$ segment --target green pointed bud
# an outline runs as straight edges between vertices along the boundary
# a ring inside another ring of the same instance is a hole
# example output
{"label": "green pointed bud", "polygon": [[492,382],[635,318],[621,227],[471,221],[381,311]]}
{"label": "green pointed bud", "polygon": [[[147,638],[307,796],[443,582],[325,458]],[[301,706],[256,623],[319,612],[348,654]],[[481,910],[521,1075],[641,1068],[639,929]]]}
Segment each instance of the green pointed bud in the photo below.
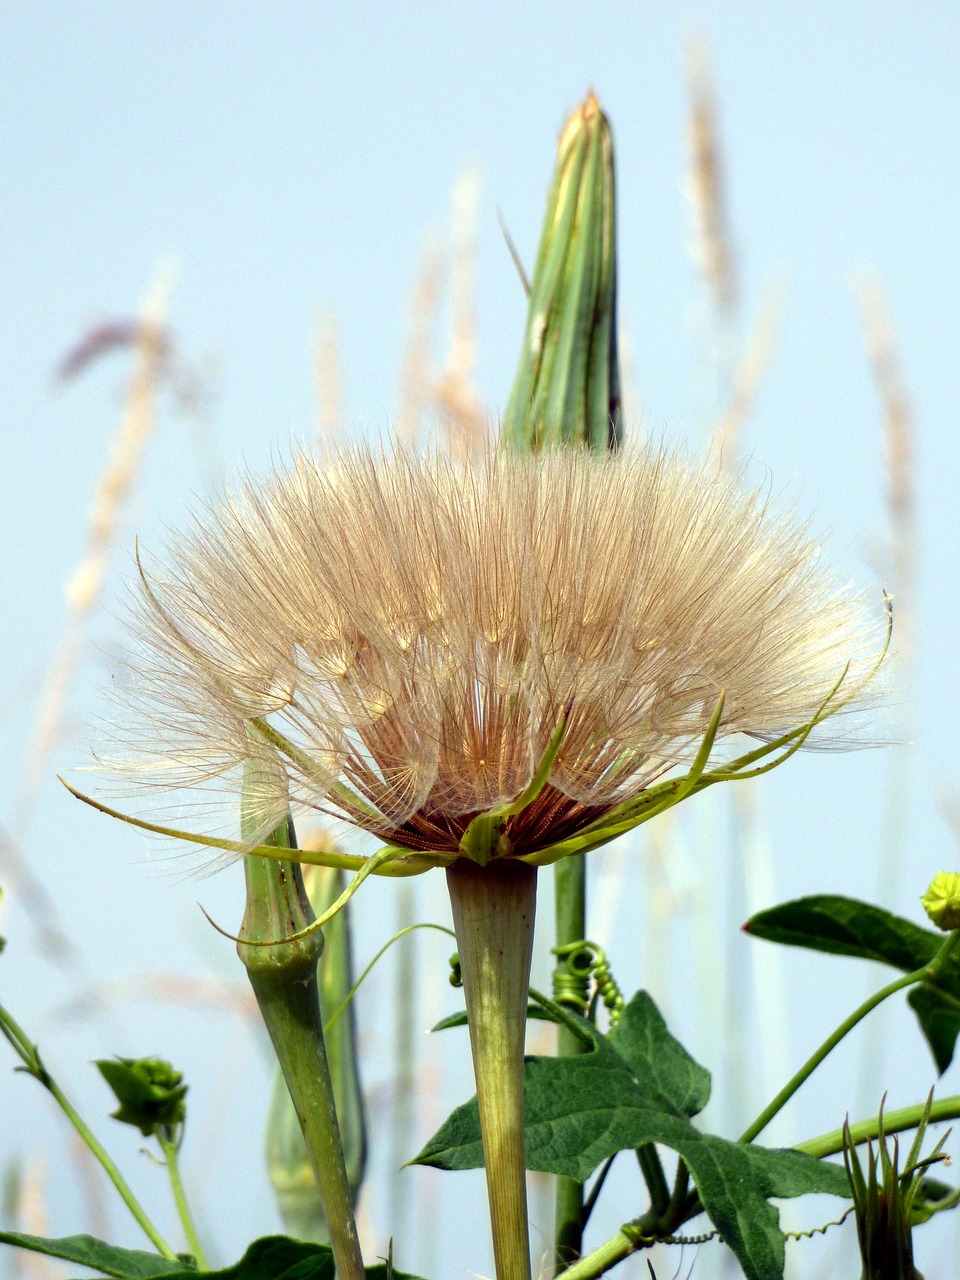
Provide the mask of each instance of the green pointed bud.
{"label": "green pointed bud", "polygon": [[[299,1122],[281,1073],[277,1073],[268,1116],[266,1136],[267,1169],[287,1233],[299,1239],[329,1243],[329,1230]],[[350,1189],[355,1204],[366,1165],[366,1128],[359,1071],[354,1011],[351,1003],[324,1034]],[[348,906],[341,911],[324,928],[325,943],[318,970],[321,1013],[325,1024],[340,1009],[354,982]],[[335,901],[344,888],[344,873],[328,868],[307,867],[303,876],[312,908],[319,916]]]}
{"label": "green pointed bud", "polygon": [[598,449],[617,448],[621,438],[620,376],[617,346],[616,299],[616,239],[614,158],[610,125],[592,90],[566,123],[559,140],[555,169],[532,282],[523,350],[499,438],[504,445],[521,451],[559,444],[579,444]]}
{"label": "green pointed bud", "polygon": [[940,872],[934,878],[920,901],[930,920],[940,929],[947,932],[960,928],[960,873]]}
{"label": "green pointed bud", "polygon": [[849,1123],[845,1123],[843,1133],[843,1156],[850,1184],[862,1265],[861,1280],[924,1280],[914,1263],[912,1229],[936,1213],[939,1201],[948,1206],[950,1198],[938,1194],[938,1184],[927,1176],[929,1167],[948,1158],[941,1151],[950,1131],[940,1138],[928,1155],[921,1157],[921,1148],[929,1121],[932,1103],[932,1089],[901,1173],[898,1141],[894,1137],[889,1143],[884,1132],[882,1108],[880,1112],[876,1153],[872,1141],[867,1144],[867,1169],[864,1173],[850,1135]]}
{"label": "green pointed bud", "polygon": [[182,1073],[177,1072],[168,1061],[157,1058],[129,1059],[119,1058],[99,1060],[95,1063],[120,1104],[119,1109],[111,1114],[118,1121],[138,1127],[145,1137],[153,1136],[160,1129],[169,1140],[181,1127],[185,1120],[185,1096],[189,1087],[182,1083]]}

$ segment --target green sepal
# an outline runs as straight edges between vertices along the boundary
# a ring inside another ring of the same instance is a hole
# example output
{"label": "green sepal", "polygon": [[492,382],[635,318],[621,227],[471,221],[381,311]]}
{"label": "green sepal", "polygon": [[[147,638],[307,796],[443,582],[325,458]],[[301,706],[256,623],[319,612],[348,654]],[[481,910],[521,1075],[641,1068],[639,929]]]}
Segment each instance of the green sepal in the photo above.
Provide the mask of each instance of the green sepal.
{"label": "green sepal", "polygon": [[955,1205],[952,1190],[925,1175],[931,1165],[948,1160],[941,1152],[948,1134],[944,1133],[927,1156],[921,1158],[921,1150],[932,1107],[932,1089],[901,1171],[898,1139],[888,1143],[884,1130],[882,1108],[878,1120],[878,1133],[875,1152],[873,1140],[867,1144],[867,1170],[864,1176],[848,1124],[844,1126],[844,1161],[853,1199],[858,1243],[865,1277],[871,1280],[923,1280],[914,1263],[912,1229],[938,1212]]}

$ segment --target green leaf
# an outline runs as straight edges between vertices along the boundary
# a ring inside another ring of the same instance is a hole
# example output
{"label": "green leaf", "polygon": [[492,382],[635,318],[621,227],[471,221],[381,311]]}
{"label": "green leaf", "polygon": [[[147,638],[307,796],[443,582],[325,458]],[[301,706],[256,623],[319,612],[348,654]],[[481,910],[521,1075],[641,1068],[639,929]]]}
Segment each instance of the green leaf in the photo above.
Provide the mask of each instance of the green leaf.
{"label": "green leaf", "polygon": [[960,1033],[960,1009],[955,999],[931,984],[919,984],[908,991],[907,1001],[915,1013],[935,1059],[938,1071],[942,1076],[953,1060],[957,1038]]}
{"label": "green leaf", "polygon": [[180,1276],[196,1269],[186,1263],[174,1263],[157,1254],[144,1251],[120,1248],[85,1234],[59,1238],[48,1238],[16,1232],[0,1232],[0,1242],[95,1269],[103,1274],[125,1280],[143,1280],[161,1273]]}
{"label": "green leaf", "polygon": [[650,996],[645,992],[638,992],[624,1010],[618,1025],[609,1035],[609,1042],[632,1071],[636,1078],[645,1082],[667,1109],[690,1118],[702,1111],[709,1099],[711,1088],[711,1074],[693,1059],[686,1050],[669,1032],[663,1019]]}
{"label": "green leaf", "polygon": [[[616,1152],[649,1142],[660,1143],[678,1152],[687,1163],[706,1212],[737,1257],[748,1280],[781,1280],[785,1249],[776,1210],[767,1199],[819,1192],[848,1196],[849,1188],[844,1170],[795,1151],[773,1150],[729,1141],[697,1130],[687,1117],[702,1108],[709,1093],[710,1077],[669,1033],[651,998],[641,991],[626,1007],[617,1032],[605,1038],[585,1019],[575,1019],[593,1045],[591,1051],[569,1058],[530,1058],[525,1071],[525,1128],[528,1168],[585,1181],[603,1160]],[[477,1168],[484,1164],[475,1099],[456,1110],[413,1162],[447,1169]],[[647,1071],[653,1055],[662,1054],[662,1064],[654,1073]]]}
{"label": "green leaf", "polygon": [[782,904],[756,914],[743,926],[743,930],[753,936],[780,943],[877,961],[908,972],[930,962],[943,943],[943,935],[920,927],[910,921],[867,903],[836,895],[815,895]]}
{"label": "green leaf", "polygon": [[[224,1269],[203,1273],[205,1280],[336,1280],[332,1250],[326,1245],[298,1241],[286,1236],[270,1236],[256,1240],[248,1248],[238,1263]],[[382,1262],[364,1269],[366,1276],[373,1280],[386,1280],[386,1266]],[[419,1280],[419,1278],[393,1269],[393,1280]],[[166,1274],[152,1280],[167,1280]],[[172,1273],[168,1280],[176,1280]]]}
{"label": "green leaf", "polygon": [[[919,927],[910,921],[885,910],[857,900],[833,895],[817,895],[789,902],[754,915],[744,926],[744,931],[756,937],[788,945],[876,961],[908,973],[929,964],[943,944],[943,933]],[[960,959],[950,956],[934,982],[913,988],[908,997],[941,1074],[952,1061],[960,1028]]]}
{"label": "green leaf", "polygon": [[[120,1280],[185,1280],[185,1274],[200,1275],[192,1264],[171,1262],[156,1254],[119,1248],[85,1235],[53,1239],[15,1233],[0,1233],[0,1243],[7,1243],[93,1268]],[[286,1236],[271,1236],[259,1239],[250,1244],[240,1261],[227,1268],[202,1273],[204,1280],[336,1280],[332,1251],[329,1246],[298,1241]],[[380,1263],[364,1269],[369,1280],[388,1280],[386,1264]],[[418,1277],[392,1269],[393,1280],[420,1280]]]}

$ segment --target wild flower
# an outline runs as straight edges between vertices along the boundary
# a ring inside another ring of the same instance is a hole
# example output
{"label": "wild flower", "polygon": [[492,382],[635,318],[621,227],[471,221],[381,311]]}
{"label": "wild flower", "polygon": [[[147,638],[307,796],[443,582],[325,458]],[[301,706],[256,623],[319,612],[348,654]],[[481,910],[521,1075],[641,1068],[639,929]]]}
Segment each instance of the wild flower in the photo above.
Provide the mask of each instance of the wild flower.
{"label": "wild flower", "polygon": [[661,775],[694,756],[701,741],[743,733],[790,749],[813,728],[822,739],[828,715],[863,708],[878,643],[866,604],[821,563],[821,547],[795,519],[772,512],[764,489],[744,490],[736,478],[650,447],[607,458],[569,449],[537,457],[492,453],[477,463],[357,450],[325,467],[304,455],[264,485],[250,479],[173,544],[167,561],[143,571],[133,618],[139,644],[122,694],[128,723],[107,760],[142,782],[167,788],[204,786],[213,805],[222,791],[235,796],[244,762],[258,746],[275,760],[260,802],[265,832],[292,809],[315,808],[344,818],[399,850],[446,862],[458,857],[476,815],[529,803],[502,818],[494,854],[542,863],[578,849],[577,836],[629,818]]}
{"label": "wild flower", "polygon": [[[594,848],[707,785],[764,771],[790,754],[834,715],[864,704],[878,659],[865,605],[820,564],[820,548],[795,521],[771,513],[763,490],[744,492],[730,475],[651,447],[632,454],[498,452],[466,465],[441,456],[347,452],[326,468],[303,456],[265,485],[250,480],[174,545],[165,565],[142,572],[134,621],[142,641],[126,691],[131,730],[125,767],[163,787],[223,788],[241,817],[241,843],[195,832],[200,842],[273,856],[291,854],[290,816],[306,806],[344,818],[384,842],[330,911],[284,940],[243,938],[239,951],[249,969],[259,946],[294,945],[322,923],[369,873],[401,861],[414,871],[445,864],[470,1029],[498,1280],[526,1280],[530,1276],[523,1126],[523,1051],[538,866]],[[725,764],[707,768],[718,737],[750,733],[763,744]],[[326,860],[294,849],[296,859]]]}

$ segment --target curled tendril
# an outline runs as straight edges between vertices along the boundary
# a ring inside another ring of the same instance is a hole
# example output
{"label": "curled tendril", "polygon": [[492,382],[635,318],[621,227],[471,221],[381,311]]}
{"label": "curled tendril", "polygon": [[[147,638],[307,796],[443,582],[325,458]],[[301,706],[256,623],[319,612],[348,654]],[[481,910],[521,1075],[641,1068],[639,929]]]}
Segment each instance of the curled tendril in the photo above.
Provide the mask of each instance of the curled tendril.
{"label": "curled tendril", "polygon": [[784,1237],[795,1240],[799,1240],[825,1234],[830,1228],[841,1226],[854,1211],[855,1206],[850,1205],[837,1220],[833,1220],[819,1226],[805,1230],[785,1232]]}
{"label": "curled tendril", "polygon": [[[624,1005],[623,995],[613,976],[604,948],[589,940],[581,940],[551,949],[559,959],[553,974],[553,992],[556,1003],[587,1016],[598,997],[609,1011],[611,1028],[618,1024]],[[593,999],[588,998],[591,978],[595,987]]]}

